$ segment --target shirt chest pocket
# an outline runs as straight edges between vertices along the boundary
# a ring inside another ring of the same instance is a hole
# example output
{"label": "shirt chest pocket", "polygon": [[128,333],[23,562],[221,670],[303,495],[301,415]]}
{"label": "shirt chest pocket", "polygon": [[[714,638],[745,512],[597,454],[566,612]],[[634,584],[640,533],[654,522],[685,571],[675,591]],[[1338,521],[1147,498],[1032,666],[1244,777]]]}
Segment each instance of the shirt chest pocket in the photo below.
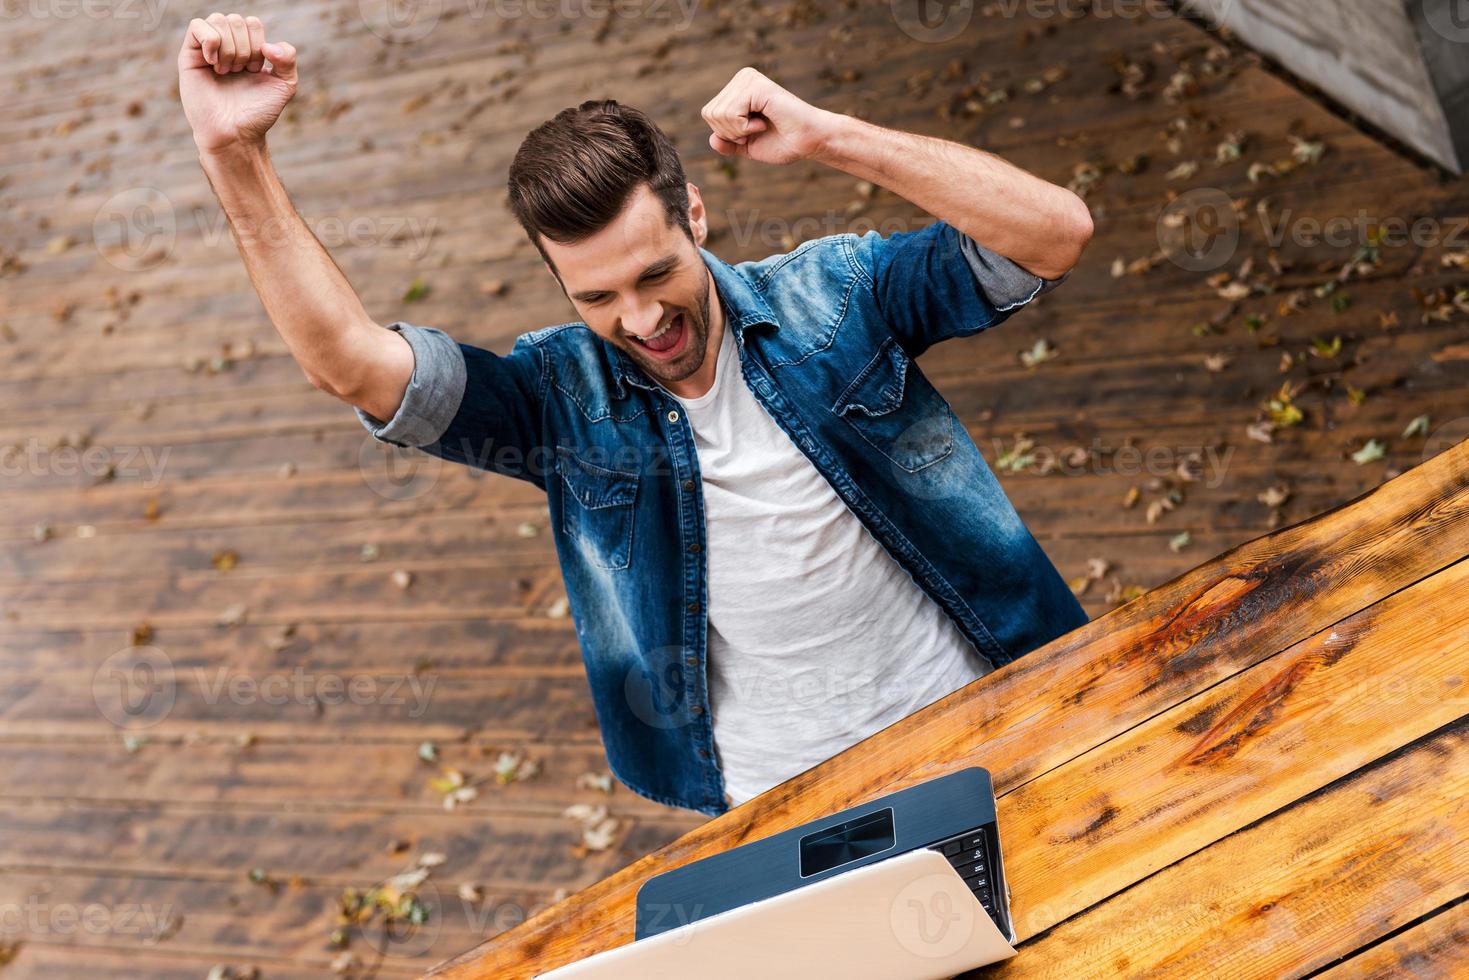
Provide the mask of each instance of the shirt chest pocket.
{"label": "shirt chest pocket", "polygon": [[916,472],[942,460],[954,450],[954,432],[957,421],[947,403],[915,366],[894,339],[887,338],[873,357],[833,405],[833,412],[844,419],[876,450],[905,471]]}
{"label": "shirt chest pocket", "polygon": [[610,469],[588,462],[566,447],[557,446],[557,467],[562,483],[560,520],[563,531],[591,564],[608,569],[624,569],[629,566],[634,523],[635,503],[639,480],[639,473]]}

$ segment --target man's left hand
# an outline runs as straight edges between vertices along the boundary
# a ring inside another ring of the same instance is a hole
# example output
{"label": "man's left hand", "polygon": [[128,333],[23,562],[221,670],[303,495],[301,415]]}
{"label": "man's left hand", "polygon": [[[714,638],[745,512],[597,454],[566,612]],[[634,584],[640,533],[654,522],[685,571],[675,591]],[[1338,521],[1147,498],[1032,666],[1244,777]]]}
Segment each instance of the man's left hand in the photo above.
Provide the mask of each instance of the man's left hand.
{"label": "man's left hand", "polygon": [[806,103],[750,66],[741,69],[700,112],[712,130],[709,141],[712,148],[721,155],[743,157],[765,163],[781,165],[816,157],[840,116]]}

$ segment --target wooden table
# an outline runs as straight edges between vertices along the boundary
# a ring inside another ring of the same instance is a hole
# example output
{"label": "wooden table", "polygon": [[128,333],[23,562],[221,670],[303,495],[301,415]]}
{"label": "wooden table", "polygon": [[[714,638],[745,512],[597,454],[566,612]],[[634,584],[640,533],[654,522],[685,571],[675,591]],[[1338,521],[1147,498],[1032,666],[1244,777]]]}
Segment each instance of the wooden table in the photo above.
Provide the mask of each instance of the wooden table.
{"label": "wooden table", "polygon": [[672,843],[434,971],[443,978],[523,977],[633,940],[635,889],[656,873],[961,767],[983,765],[994,775],[1021,954],[993,970],[1000,975],[1294,976],[1324,971],[1336,976],[1391,974],[1429,965],[1436,976],[1469,971],[1469,685],[1469,442],[1464,442],[1346,505],[1235,549],[994,673]]}

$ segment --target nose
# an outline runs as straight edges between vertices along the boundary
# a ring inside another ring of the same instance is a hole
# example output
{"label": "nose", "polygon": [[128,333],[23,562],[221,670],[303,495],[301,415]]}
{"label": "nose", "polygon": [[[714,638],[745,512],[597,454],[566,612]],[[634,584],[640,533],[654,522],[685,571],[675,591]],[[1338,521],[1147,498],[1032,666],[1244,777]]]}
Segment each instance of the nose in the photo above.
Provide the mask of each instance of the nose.
{"label": "nose", "polygon": [[635,300],[633,304],[623,315],[622,322],[624,330],[641,338],[645,338],[656,332],[663,318],[663,310],[660,302]]}

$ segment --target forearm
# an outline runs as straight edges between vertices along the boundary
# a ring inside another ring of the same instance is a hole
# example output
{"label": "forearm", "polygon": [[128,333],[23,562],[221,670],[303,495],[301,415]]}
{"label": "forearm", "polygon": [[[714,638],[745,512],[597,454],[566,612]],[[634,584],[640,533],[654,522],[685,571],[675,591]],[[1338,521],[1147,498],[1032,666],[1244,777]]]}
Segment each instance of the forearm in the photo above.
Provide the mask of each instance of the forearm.
{"label": "forearm", "polygon": [[1049,279],[1058,278],[1076,264],[1093,230],[1089,210],[1077,194],[1032,175],[990,153],[950,141],[888,129],[845,115],[829,119],[829,130],[816,157],[818,161],[885,188],[960,230],[978,243],[1006,257],[1036,275]]}
{"label": "forearm", "polygon": [[268,315],[311,383],[382,419],[393,416],[413,371],[413,353],[401,336],[374,323],[343,273],[294,209],[262,143],[252,147],[200,153],[200,161],[229,222],[250,279]]}

